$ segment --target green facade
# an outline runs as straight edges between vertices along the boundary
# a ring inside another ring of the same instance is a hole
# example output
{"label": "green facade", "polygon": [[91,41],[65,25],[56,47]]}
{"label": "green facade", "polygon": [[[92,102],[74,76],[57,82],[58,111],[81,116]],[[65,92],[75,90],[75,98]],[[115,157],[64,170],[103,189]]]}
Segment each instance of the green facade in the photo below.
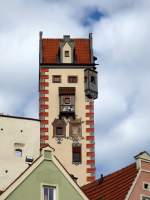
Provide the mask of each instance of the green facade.
{"label": "green facade", "polygon": [[82,200],[84,199],[79,193],[72,185],[50,158],[48,159],[48,155],[45,154],[49,153],[44,152],[46,158],[47,156],[47,158],[42,161],[37,168],[33,170],[30,174],[6,199],[9,200],[43,200],[42,194],[43,184],[47,185],[56,186],[57,190],[57,200]]}

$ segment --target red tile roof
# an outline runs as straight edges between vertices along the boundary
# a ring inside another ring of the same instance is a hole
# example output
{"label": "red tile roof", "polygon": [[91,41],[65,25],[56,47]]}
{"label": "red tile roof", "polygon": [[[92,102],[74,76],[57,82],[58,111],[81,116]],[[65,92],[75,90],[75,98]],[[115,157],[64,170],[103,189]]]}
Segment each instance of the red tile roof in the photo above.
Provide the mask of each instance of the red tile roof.
{"label": "red tile roof", "polygon": [[136,164],[134,163],[120,170],[109,175],[103,177],[103,181],[102,178],[95,181],[86,185],[81,188],[90,200],[124,200],[138,172],[136,168]]}
{"label": "red tile roof", "polygon": [[[42,64],[57,64],[58,62],[58,58],[60,43],[64,40],[60,39],[42,39]],[[78,64],[91,64],[91,54],[90,43],[90,39],[72,39],[74,42],[75,53],[76,61],[75,63]]]}

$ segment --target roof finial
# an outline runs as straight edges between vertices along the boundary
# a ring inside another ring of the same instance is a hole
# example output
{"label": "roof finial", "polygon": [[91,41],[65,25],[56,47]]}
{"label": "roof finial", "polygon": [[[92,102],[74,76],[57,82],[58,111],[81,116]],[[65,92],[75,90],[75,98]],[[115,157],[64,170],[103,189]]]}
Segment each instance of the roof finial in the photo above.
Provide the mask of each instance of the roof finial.
{"label": "roof finial", "polygon": [[40,41],[42,38],[43,32],[41,31],[40,30],[39,35]]}
{"label": "roof finial", "polygon": [[99,180],[99,184],[101,184],[104,180],[103,174],[102,173]]}

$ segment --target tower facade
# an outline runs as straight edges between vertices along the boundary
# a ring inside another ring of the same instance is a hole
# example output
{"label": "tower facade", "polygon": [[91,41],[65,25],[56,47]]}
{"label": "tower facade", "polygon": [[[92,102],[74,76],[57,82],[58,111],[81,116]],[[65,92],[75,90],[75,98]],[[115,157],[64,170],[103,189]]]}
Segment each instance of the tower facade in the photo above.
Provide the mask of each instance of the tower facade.
{"label": "tower facade", "polygon": [[97,75],[95,62],[95,57],[93,56],[92,43],[92,36],[90,33],[88,38],[80,39],[74,38],[70,38],[69,34],[62,38],[52,39],[42,38],[42,32],[40,32],[40,42],[39,67],[40,71],[39,88],[40,93],[39,97],[40,105],[39,114],[41,122],[40,128],[41,134],[40,140],[42,144],[48,144],[55,149],[55,153],[63,165],[70,174],[77,178],[78,185],[82,185],[95,180],[95,149],[94,126],[94,99],[96,99],[98,95],[97,80]]}

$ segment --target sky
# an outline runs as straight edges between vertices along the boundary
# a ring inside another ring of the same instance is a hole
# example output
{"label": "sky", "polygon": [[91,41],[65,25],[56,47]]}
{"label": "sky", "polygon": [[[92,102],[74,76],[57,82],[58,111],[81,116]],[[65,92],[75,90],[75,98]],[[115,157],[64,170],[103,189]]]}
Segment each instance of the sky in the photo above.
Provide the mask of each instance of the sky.
{"label": "sky", "polygon": [[38,118],[38,66],[39,44],[39,31],[43,31],[43,37],[62,37],[69,34],[73,37],[88,37],[89,32],[93,32],[93,41],[94,53],[98,60],[99,65],[97,69],[99,73],[99,97],[95,102],[95,116],[96,154],[97,178],[103,173],[107,174],[119,169],[133,162],[135,155],[144,150],[150,152],[150,78],[150,58],[149,54],[150,50],[150,0],[113,0],[109,1],[105,0],[32,0],[0,0],[0,93],[0,113]]}

